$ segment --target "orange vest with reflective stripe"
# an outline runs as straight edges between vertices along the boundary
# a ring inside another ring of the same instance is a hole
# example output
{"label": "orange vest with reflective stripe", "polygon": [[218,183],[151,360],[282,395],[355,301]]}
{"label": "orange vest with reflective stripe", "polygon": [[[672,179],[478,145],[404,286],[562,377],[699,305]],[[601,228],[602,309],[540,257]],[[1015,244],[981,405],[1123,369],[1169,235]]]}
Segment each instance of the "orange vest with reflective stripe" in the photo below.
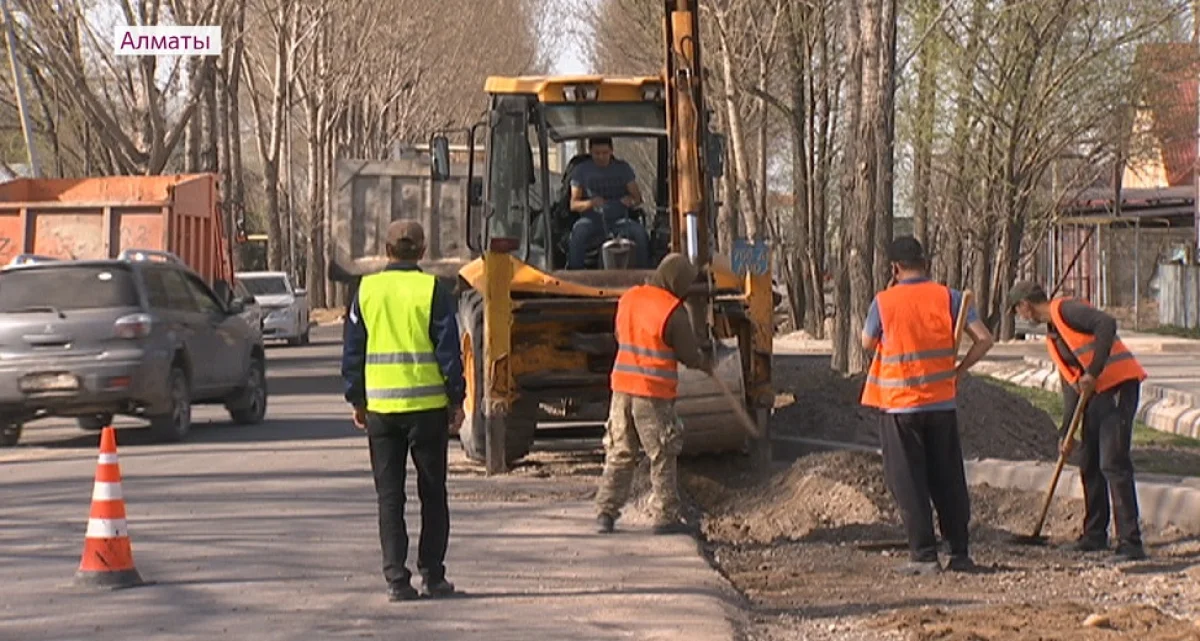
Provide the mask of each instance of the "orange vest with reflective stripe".
{"label": "orange vest with reflective stripe", "polygon": [[611,376],[611,390],[638,396],[672,399],[677,397],[678,369],[674,350],[664,342],[663,335],[667,320],[682,301],[672,293],[655,286],[641,285],[629,289],[618,301],[615,330],[618,343],[618,350]]}
{"label": "orange vest with reflective stripe", "polygon": [[[1147,379],[1147,374],[1134,356],[1118,337],[1114,337],[1113,344],[1104,368],[1097,379],[1096,392],[1104,392],[1126,381],[1135,379],[1141,381]],[[1094,335],[1075,331],[1065,321],[1061,312],[1061,307],[1065,299],[1060,298],[1050,302],[1051,319],[1055,329],[1073,353],[1076,359],[1085,371],[1089,367],[1094,357]],[[1048,351],[1059,372],[1068,383],[1073,384],[1081,377],[1083,372],[1078,368],[1069,366],[1056,347],[1053,337],[1047,335],[1046,340]]]}
{"label": "orange vest with reflective stripe", "polygon": [[882,324],[883,336],[872,363],[861,397],[861,404],[886,410],[908,408],[949,401],[955,398],[957,381],[955,369],[954,326],[951,310],[951,295],[948,287],[932,282],[923,282],[893,287],[878,294],[877,302]]}

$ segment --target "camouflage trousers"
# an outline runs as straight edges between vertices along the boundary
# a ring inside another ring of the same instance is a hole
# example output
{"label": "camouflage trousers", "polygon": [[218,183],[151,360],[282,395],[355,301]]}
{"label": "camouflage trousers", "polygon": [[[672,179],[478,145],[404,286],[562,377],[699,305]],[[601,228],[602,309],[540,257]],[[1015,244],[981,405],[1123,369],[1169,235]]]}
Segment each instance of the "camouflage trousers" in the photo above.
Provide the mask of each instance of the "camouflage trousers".
{"label": "camouflage trousers", "polygon": [[649,460],[653,510],[656,526],[675,523],[680,520],[680,503],[677,484],[677,459],[683,448],[683,425],[676,415],[673,400],[640,397],[614,391],[604,437],[605,461],[603,474],[596,498],[598,512],[616,519],[629,498],[633,478],[640,452],[644,451]]}

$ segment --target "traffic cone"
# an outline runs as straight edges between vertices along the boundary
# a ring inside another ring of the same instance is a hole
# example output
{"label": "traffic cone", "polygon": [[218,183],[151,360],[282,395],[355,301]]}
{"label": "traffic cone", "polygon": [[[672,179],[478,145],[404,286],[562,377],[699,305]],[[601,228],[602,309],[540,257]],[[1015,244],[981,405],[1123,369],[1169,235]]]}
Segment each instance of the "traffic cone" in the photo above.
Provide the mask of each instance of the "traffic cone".
{"label": "traffic cone", "polygon": [[118,589],[132,587],[145,584],[134,565],[127,525],[116,445],[115,430],[110,426],[102,430],[100,450],[95,478],[91,508],[80,566],[75,575],[75,583],[82,586]]}

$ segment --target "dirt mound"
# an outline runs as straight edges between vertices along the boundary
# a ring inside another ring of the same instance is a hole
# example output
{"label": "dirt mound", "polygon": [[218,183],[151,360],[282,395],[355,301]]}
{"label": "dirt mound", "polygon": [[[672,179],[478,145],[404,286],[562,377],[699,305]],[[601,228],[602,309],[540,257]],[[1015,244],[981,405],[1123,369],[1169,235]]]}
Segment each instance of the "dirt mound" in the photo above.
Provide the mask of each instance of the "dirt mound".
{"label": "dirt mound", "polygon": [[[682,489],[699,510],[705,539],[726,544],[765,544],[780,541],[865,541],[903,538],[899,517],[884,481],[881,456],[868,452],[841,451],[812,454],[799,458],[788,468],[766,476],[748,471],[734,472],[720,465],[700,466],[686,464],[681,472]],[[978,485],[970,487],[973,541],[1002,541],[1014,534],[1032,532],[1040,510],[1043,495]],[[1080,530],[1083,507],[1081,501],[1059,497],[1054,501],[1042,533],[1060,538],[1073,536]],[[639,489],[647,489],[644,480]]]}
{"label": "dirt mound", "polygon": [[978,609],[949,610],[941,607],[931,607],[902,611],[883,617],[873,626],[880,630],[896,630],[904,632],[914,641],[1025,641],[1031,639],[1070,639],[1074,641],[1134,641],[1192,641],[1200,639],[1200,628],[1191,622],[1174,618],[1151,606],[1129,606],[1097,611],[1077,603],[1049,604],[1017,604]]}
{"label": "dirt mound", "polygon": [[779,539],[801,539],[818,530],[893,522],[891,502],[883,483],[881,465],[876,455],[859,452],[837,452],[801,458],[787,470],[766,479],[761,483],[732,488],[717,479],[697,474],[685,474],[683,484],[689,497],[698,504],[704,513],[702,524],[706,538],[732,543],[769,543]]}
{"label": "dirt mound", "polygon": [[[776,433],[808,438],[878,446],[878,414],[875,410],[861,406],[859,402],[864,376],[845,378],[830,370],[828,356],[777,356],[774,377],[780,393],[772,419],[772,428]],[[994,458],[1010,460],[1055,460],[1057,433],[1055,424],[1045,413],[1028,402],[978,378],[969,377],[961,383],[959,394],[959,419],[965,458]]]}

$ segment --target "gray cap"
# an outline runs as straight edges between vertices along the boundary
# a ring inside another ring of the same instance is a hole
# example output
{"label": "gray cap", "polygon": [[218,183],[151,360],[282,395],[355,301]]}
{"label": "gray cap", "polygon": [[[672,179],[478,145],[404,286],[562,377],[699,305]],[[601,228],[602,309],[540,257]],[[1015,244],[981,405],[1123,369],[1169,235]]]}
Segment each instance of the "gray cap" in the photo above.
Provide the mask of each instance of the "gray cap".
{"label": "gray cap", "polygon": [[1017,281],[1010,289],[1006,298],[1006,305],[1007,309],[1012,310],[1016,305],[1033,297],[1037,297],[1044,300],[1046,296],[1045,292],[1042,286],[1032,281]]}
{"label": "gray cap", "polygon": [[394,221],[388,226],[386,234],[386,244],[393,247],[398,247],[403,241],[409,244],[413,247],[424,247],[424,232],[422,226],[416,220],[402,219]]}

